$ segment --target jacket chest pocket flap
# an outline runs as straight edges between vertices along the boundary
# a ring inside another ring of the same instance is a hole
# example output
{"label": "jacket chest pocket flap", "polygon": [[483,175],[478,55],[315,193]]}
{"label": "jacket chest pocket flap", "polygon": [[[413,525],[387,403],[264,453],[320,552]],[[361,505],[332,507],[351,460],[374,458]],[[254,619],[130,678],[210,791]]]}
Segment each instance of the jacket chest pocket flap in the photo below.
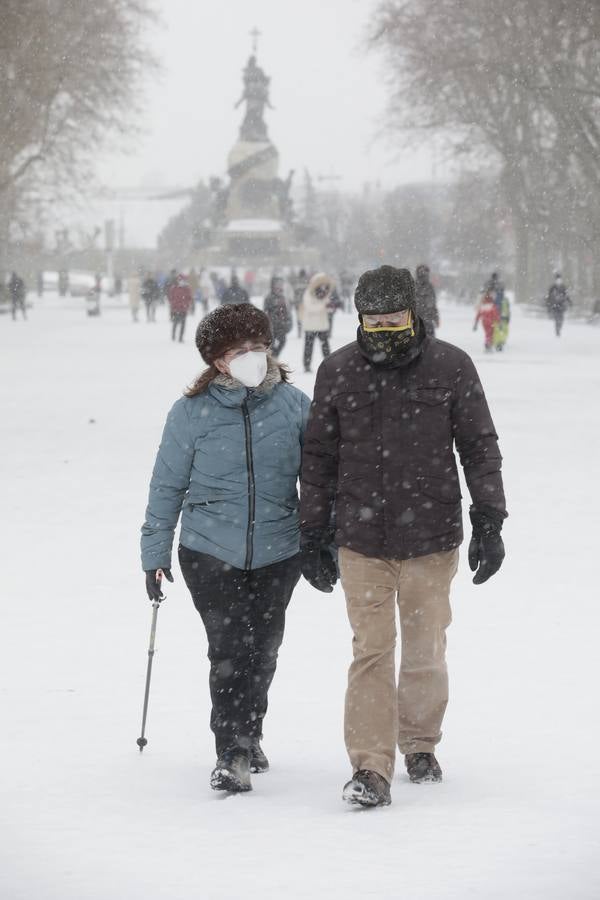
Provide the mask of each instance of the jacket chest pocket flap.
{"label": "jacket chest pocket flap", "polygon": [[437,385],[435,386],[417,386],[410,389],[408,395],[410,400],[416,403],[422,404],[426,406],[437,406],[447,403],[450,399],[452,395],[451,389],[447,387]]}
{"label": "jacket chest pocket flap", "polygon": [[373,406],[375,398],[375,393],[371,391],[357,391],[340,394],[336,397],[336,405],[342,429],[342,439],[349,434],[353,437],[361,436],[369,437],[364,433],[364,429],[371,429],[373,424]]}

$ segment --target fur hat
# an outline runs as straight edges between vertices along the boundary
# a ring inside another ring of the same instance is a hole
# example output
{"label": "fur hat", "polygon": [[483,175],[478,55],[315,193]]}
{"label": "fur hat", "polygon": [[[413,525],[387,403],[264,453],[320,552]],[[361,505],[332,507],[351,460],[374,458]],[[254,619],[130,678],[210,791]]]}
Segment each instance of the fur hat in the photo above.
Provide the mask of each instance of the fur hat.
{"label": "fur hat", "polygon": [[332,278],[325,273],[321,272],[313,275],[310,280],[308,286],[308,291],[314,295],[318,287],[328,287],[331,292],[335,284]]}
{"label": "fur hat", "polygon": [[196,330],[196,346],[203,360],[209,365],[224,354],[227,350],[247,340],[261,341],[268,345],[272,342],[272,334],[269,319],[265,313],[249,303],[222,305],[202,319]]}
{"label": "fur hat", "polygon": [[360,314],[390,313],[410,309],[415,313],[415,286],[413,278],[409,270],[404,268],[400,269],[388,265],[384,265],[377,269],[367,271],[361,275],[355,292],[354,299],[356,308]]}

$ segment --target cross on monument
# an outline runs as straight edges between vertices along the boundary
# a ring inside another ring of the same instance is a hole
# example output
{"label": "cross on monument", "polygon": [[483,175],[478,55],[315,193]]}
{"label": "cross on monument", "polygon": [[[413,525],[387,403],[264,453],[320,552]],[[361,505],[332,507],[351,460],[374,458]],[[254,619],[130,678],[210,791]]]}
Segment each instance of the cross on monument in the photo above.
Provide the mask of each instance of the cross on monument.
{"label": "cross on monument", "polygon": [[250,33],[252,40],[252,51],[255,56],[257,52],[258,42],[258,38],[263,34],[255,27]]}

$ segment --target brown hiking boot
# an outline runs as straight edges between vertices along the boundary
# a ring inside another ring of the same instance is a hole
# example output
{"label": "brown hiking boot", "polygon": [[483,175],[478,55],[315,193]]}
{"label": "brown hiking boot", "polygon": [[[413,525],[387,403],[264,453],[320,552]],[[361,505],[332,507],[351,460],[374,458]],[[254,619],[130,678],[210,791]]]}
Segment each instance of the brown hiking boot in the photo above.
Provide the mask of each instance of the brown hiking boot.
{"label": "brown hiking boot", "polygon": [[391,804],[390,785],[381,775],[369,770],[358,770],[344,787],[342,798],[349,803],[366,807],[382,806]]}
{"label": "brown hiking boot", "polygon": [[416,783],[437,783],[442,781],[442,770],[434,754],[423,752],[416,752],[405,755],[405,764],[411,782]]}

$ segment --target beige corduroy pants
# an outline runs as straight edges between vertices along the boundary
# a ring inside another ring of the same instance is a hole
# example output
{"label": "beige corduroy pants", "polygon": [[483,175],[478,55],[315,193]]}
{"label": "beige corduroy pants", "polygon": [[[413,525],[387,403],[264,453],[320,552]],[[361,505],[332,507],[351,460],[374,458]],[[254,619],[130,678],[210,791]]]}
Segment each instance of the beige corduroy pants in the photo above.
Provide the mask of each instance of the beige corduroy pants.
{"label": "beige corduroy pants", "polygon": [[[345,740],[353,771],[364,769],[375,771],[391,782],[394,770],[396,744],[402,753],[431,752],[441,738],[441,725],[448,699],[448,682],[446,662],[446,629],[451,621],[450,586],[458,566],[458,549],[406,560],[389,560],[367,557],[346,548],[340,548],[339,559],[342,585],[345,592],[349,619],[353,632],[353,661],[349,669],[345,708]],[[396,603],[399,610],[401,633],[401,663],[397,686],[395,657],[396,635]]]}

